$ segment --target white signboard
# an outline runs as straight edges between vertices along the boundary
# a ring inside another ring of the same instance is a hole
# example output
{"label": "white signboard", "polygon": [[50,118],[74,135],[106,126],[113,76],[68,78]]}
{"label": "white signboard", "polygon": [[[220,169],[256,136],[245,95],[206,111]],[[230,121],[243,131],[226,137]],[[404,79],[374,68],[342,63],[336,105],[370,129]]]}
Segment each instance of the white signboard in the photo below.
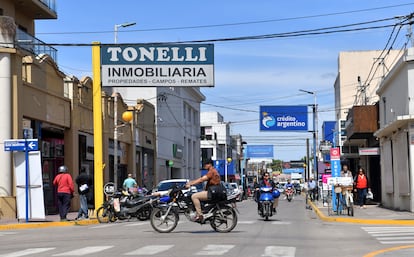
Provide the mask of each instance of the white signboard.
{"label": "white signboard", "polygon": [[[43,185],[41,163],[41,157],[39,151],[32,151],[28,153],[28,168],[29,182],[28,189],[29,187],[28,204],[29,202],[28,211],[28,215],[29,219],[45,219],[45,214],[43,190]],[[25,152],[14,152],[15,175],[16,181],[16,187],[17,213],[18,219],[26,219],[26,161]]]}
{"label": "white signboard", "polygon": [[101,46],[101,59],[102,87],[156,87],[165,86],[169,87],[173,86],[210,87],[214,86],[214,44],[143,44],[137,45]]}
{"label": "white signboard", "polygon": [[359,155],[380,155],[379,147],[372,147],[370,148],[359,148]]}

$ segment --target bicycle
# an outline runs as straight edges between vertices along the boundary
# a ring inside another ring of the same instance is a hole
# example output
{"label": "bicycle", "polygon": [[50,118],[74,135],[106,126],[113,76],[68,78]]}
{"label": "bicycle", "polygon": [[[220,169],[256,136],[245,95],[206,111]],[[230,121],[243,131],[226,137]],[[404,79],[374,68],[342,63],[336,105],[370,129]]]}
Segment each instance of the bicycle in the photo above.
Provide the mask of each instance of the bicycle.
{"label": "bicycle", "polygon": [[343,214],[344,211],[347,210],[347,215],[350,216],[354,216],[354,206],[352,190],[352,186],[344,185],[337,185],[334,187],[334,191],[336,195],[336,209],[335,211],[337,215]]}

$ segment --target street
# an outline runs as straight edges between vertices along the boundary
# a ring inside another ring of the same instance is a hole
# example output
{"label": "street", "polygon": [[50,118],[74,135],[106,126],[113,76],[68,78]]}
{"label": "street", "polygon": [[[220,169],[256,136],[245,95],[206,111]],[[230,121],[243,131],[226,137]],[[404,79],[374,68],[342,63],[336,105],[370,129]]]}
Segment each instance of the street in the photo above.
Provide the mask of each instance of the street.
{"label": "street", "polygon": [[[148,221],[132,221],[93,225],[0,231],[0,257],[37,256],[148,256],[220,256],[249,257],[260,256],[271,257],[316,256],[320,257],[337,256],[363,256],[371,252],[393,246],[409,243],[401,241],[392,245],[385,245],[378,236],[385,228],[359,224],[331,223],[320,221],[312,210],[306,210],[303,196],[295,196],[292,202],[285,201],[282,196],[279,203],[278,213],[269,220],[265,221],[257,215],[255,202],[249,199],[237,204],[240,212],[238,225],[232,232],[222,234],[213,231],[209,224],[201,225],[187,221],[184,216],[180,216],[181,220],[176,229],[171,233],[161,234],[154,231]],[[413,227],[396,227],[401,230],[413,230]]]}

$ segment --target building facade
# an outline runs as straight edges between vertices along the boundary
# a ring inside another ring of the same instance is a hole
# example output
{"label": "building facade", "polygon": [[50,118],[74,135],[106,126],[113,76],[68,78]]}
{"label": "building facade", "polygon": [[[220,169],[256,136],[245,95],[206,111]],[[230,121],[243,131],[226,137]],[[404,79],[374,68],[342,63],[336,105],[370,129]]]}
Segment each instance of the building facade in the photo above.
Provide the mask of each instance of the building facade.
{"label": "building facade", "polygon": [[385,78],[377,91],[379,98],[379,130],[374,133],[380,143],[382,187],[381,194],[382,199],[381,203],[386,207],[399,210],[414,212],[414,174],[414,101],[414,48],[409,48],[393,67],[389,73]]}
{"label": "building facade", "polygon": [[156,156],[156,166],[155,181],[176,178],[194,178],[199,176],[201,167],[200,160],[200,104],[205,98],[198,87],[154,87],[150,88],[146,87],[135,88],[129,87],[113,87],[111,92],[117,92],[129,97],[146,99],[154,105],[156,114],[155,123],[157,137],[156,142],[157,155]]}
{"label": "building facade", "polygon": [[[55,1],[10,1],[4,0],[0,9],[0,86],[4,89],[0,103],[0,141],[23,138],[23,129],[32,131],[32,136],[37,139],[41,156],[41,164],[46,214],[57,213],[55,189],[52,182],[60,165],[67,165],[71,175],[75,179],[81,169],[85,169],[89,174],[94,175],[93,159],[94,147],[93,148],[92,80],[88,77],[80,79],[66,75],[59,70],[56,60],[58,51],[34,37],[34,19],[56,19]],[[118,180],[125,178],[127,172],[134,174],[143,186],[145,182],[150,186],[154,185],[156,141],[154,124],[155,110],[152,104],[143,100],[135,100],[135,104],[129,106],[120,98],[115,108],[113,97],[102,93],[103,119],[103,152],[105,167],[103,171],[104,183],[114,181],[114,124],[119,124],[118,155]],[[0,151],[0,159],[2,163],[0,187],[0,207],[3,217],[16,217],[16,177],[22,174],[14,174],[13,152]],[[133,120],[126,122],[122,120],[122,114],[127,111],[133,112]],[[78,210],[78,201],[76,193],[72,205],[72,210]],[[115,109],[118,118],[115,123]]]}

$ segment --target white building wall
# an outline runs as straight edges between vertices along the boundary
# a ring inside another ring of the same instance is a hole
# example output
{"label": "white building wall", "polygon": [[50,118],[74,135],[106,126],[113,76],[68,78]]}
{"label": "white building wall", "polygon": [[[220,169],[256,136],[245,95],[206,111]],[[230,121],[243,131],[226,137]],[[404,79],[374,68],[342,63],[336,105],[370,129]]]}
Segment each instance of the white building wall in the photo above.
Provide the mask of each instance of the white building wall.
{"label": "white building wall", "polygon": [[[142,98],[150,102],[155,106],[156,114],[157,145],[156,170],[157,181],[161,180],[175,178],[190,178],[199,176],[199,170],[200,146],[200,104],[205,98],[198,88],[174,87],[155,87],[151,88],[138,87],[121,87],[112,89],[122,95],[126,102]],[[183,149],[183,158],[177,158],[173,157],[173,144],[180,145]],[[173,167],[166,167],[166,160],[173,160],[174,164]]]}
{"label": "white building wall", "polygon": [[[213,148],[213,153],[212,160],[222,160],[226,158],[226,152],[225,148],[230,145],[230,130],[229,123],[223,122],[223,117],[220,113],[216,112],[202,112],[200,115],[200,126],[212,126],[213,136],[216,135],[216,137],[211,140],[201,140],[201,148]],[[232,153],[228,153],[229,157]]]}
{"label": "white building wall", "polygon": [[413,124],[414,116],[412,98],[413,100],[414,78],[413,74],[414,68],[414,53],[413,49],[409,49],[405,56],[402,57],[388,75],[377,91],[380,99],[379,103],[380,129],[374,134],[380,139],[381,159],[382,193],[382,204],[386,207],[402,210],[414,211],[414,201],[412,196],[414,192],[413,184],[413,169],[414,155],[413,151],[414,139],[414,128]]}

